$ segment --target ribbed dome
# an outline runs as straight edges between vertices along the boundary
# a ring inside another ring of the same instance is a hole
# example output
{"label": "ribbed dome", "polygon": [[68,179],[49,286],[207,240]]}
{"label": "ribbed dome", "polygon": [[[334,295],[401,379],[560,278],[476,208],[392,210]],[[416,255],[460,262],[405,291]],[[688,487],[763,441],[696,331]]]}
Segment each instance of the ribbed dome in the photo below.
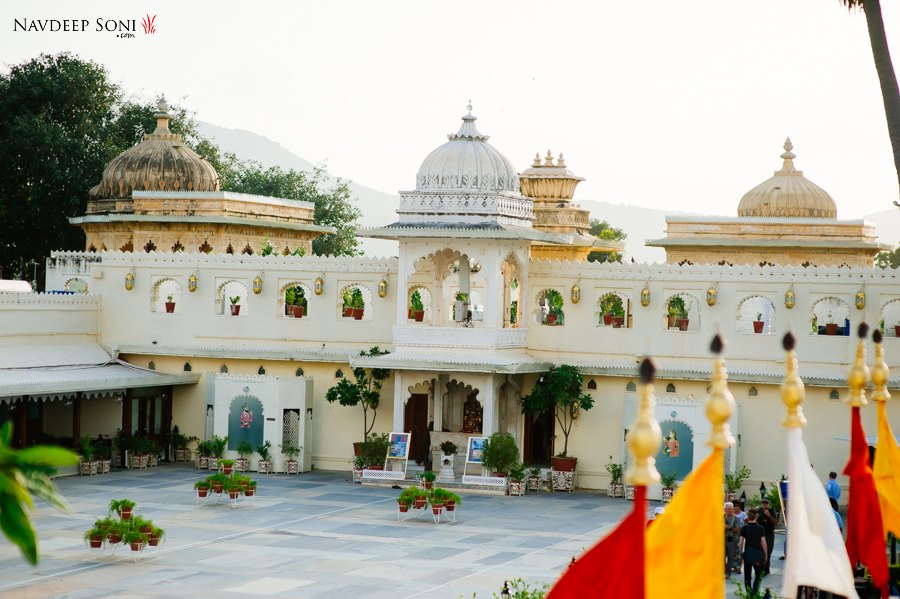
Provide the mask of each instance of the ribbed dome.
{"label": "ribbed dome", "polygon": [[446,190],[471,191],[507,191],[519,193],[519,180],[517,172],[511,161],[487,142],[488,136],[482,135],[475,126],[476,117],[471,113],[472,107],[469,103],[467,114],[462,117],[463,122],[457,134],[448,134],[449,141],[431,152],[424,160],[417,174],[416,190],[425,191],[442,191]]}
{"label": "ribbed dome", "polygon": [[100,184],[90,190],[90,199],[130,199],[133,191],[220,191],[219,176],[212,165],[184,144],[181,136],[170,132],[168,125],[171,117],[168,112],[168,106],[163,96],[158,105],[156,114],[157,126],[153,133],[143,135],[143,140],[113,159],[105,166]]}
{"label": "ribbed dome", "polygon": [[782,169],[775,172],[774,176],[747,192],[740,201],[738,208],[738,217],[769,217],[836,218],[836,206],[834,201],[826,191],[804,177],[801,171],[794,169],[793,160],[796,156],[791,151],[793,147],[789,137],[784,144],[784,153],[780,156],[785,160]]}

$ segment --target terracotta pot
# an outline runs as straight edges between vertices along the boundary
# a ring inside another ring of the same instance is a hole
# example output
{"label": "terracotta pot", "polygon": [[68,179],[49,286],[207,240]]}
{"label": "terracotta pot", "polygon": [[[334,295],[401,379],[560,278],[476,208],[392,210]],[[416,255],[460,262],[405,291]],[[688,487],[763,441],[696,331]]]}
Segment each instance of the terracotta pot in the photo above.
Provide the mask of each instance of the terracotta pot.
{"label": "terracotta pot", "polygon": [[248,488],[244,490],[244,492],[245,496],[250,497],[254,496],[255,494],[255,488]]}
{"label": "terracotta pot", "polygon": [[213,483],[212,488],[215,493],[220,493],[223,491],[224,485],[223,483]]}
{"label": "terracotta pot", "polygon": [[764,324],[766,324],[762,321],[753,321],[753,325],[754,333],[756,334],[760,334],[763,332]]}
{"label": "terracotta pot", "polygon": [[456,501],[454,500],[449,500],[445,502],[445,507],[446,511],[451,512],[455,510]]}
{"label": "terracotta pot", "polygon": [[151,536],[148,540],[148,545],[155,547],[159,545],[160,539],[158,536]]}
{"label": "terracotta pot", "polygon": [[423,488],[427,490],[428,489],[432,489],[433,485],[433,482],[427,481],[423,481]]}
{"label": "terracotta pot", "polygon": [[360,320],[363,318],[364,312],[364,308],[354,308],[352,311],[352,315],[355,320]]}
{"label": "terracotta pot", "polygon": [[576,470],[577,462],[577,458],[573,457],[554,457],[551,459],[552,469],[559,472],[572,472]]}
{"label": "terracotta pot", "polygon": [[90,547],[96,549],[98,549],[102,547],[103,537],[101,536],[90,537]]}
{"label": "terracotta pot", "polygon": [[689,319],[677,319],[676,322],[677,328],[678,326],[679,331],[687,331],[689,326]]}
{"label": "terracotta pot", "polygon": [[354,456],[356,457],[360,456],[362,443],[360,442],[354,442],[353,445]]}
{"label": "terracotta pot", "polygon": [[420,310],[422,311],[414,311],[413,313],[413,317],[416,323],[417,322],[422,322],[424,318],[424,310]]}
{"label": "terracotta pot", "polygon": [[303,314],[303,308],[300,306],[291,306],[291,310],[293,318],[302,318]]}
{"label": "terracotta pot", "polygon": [[122,538],[120,534],[111,534],[107,537],[108,541],[112,544],[116,544],[120,542]]}
{"label": "terracotta pot", "polygon": [[146,526],[139,529],[139,532],[149,535],[152,531],[152,527],[150,526]]}
{"label": "terracotta pot", "polygon": [[667,327],[670,329],[675,327],[676,323],[677,317],[673,315],[668,315],[667,318]]}
{"label": "terracotta pot", "polygon": [[507,475],[507,473],[505,472],[494,472],[493,475],[495,477],[505,478]]}
{"label": "terracotta pot", "polygon": [[622,328],[624,324],[624,316],[613,316],[611,320],[613,328]]}
{"label": "terracotta pot", "polygon": [[204,498],[208,496],[209,488],[203,487],[201,487],[197,489],[198,495],[199,497]]}
{"label": "terracotta pot", "polygon": [[175,302],[165,302],[165,307],[166,313],[174,313],[175,306]]}
{"label": "terracotta pot", "polygon": [[233,471],[233,466],[229,467],[230,466],[223,466],[223,471],[225,475],[231,475]]}
{"label": "terracotta pot", "polygon": [[143,546],[143,543],[132,543],[130,544],[132,551],[136,552],[141,550]]}
{"label": "terracotta pot", "polygon": [[398,502],[398,506],[400,513],[404,513],[408,512],[409,508],[408,504]]}
{"label": "terracotta pot", "polygon": [[413,310],[410,308],[408,308],[408,313],[407,317],[408,319],[412,319],[414,318],[413,314]]}
{"label": "terracotta pot", "polygon": [[413,504],[415,509],[421,509],[425,507],[426,502],[426,498],[422,497],[424,498],[417,498],[414,500],[414,504]]}
{"label": "terracotta pot", "polygon": [[238,316],[240,312],[241,306],[242,305],[237,304],[233,304],[231,305],[230,306],[230,312],[232,316]]}
{"label": "terracotta pot", "polygon": [[284,312],[285,316],[292,316],[292,305],[286,303],[284,306]]}
{"label": "terracotta pot", "polygon": [[607,326],[611,325],[612,321],[612,314],[606,313],[607,314],[603,314],[603,324]]}
{"label": "terracotta pot", "polygon": [[443,509],[443,503],[432,503],[432,506],[433,514],[437,515],[441,514],[441,513]]}
{"label": "terracotta pot", "polygon": [[378,471],[384,470],[384,466],[383,464],[379,464],[377,465],[370,465],[365,469],[372,470],[380,470]]}
{"label": "terracotta pot", "polygon": [[228,491],[229,495],[229,498],[233,500],[238,498],[239,494],[240,494],[240,490],[232,489]]}
{"label": "terracotta pot", "polygon": [[130,520],[132,513],[132,508],[130,507],[122,507],[121,510],[121,516],[122,520]]}
{"label": "terracotta pot", "polygon": [[827,323],[825,326],[826,335],[836,335],[838,330],[838,326],[837,323]]}
{"label": "terracotta pot", "polygon": [[547,326],[555,326],[557,323],[558,319],[558,315],[556,314],[547,314],[545,322]]}

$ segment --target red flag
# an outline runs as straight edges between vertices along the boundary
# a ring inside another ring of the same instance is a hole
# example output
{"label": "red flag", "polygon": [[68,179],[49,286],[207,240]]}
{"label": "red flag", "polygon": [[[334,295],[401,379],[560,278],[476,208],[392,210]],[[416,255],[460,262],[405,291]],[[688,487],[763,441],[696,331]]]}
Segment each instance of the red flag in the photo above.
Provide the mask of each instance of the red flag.
{"label": "red flag", "polygon": [[546,599],[623,599],[644,599],[644,540],[646,501],[646,488],[638,485],[635,489],[634,509],[616,528],[573,563],[551,589]]}
{"label": "red flag", "polygon": [[846,546],[851,565],[859,561],[868,568],[875,586],[881,589],[883,598],[888,596],[888,573],[884,532],[880,507],[869,458],[868,446],[860,419],[860,407],[852,407],[852,414],[850,459],[842,473],[850,477]]}

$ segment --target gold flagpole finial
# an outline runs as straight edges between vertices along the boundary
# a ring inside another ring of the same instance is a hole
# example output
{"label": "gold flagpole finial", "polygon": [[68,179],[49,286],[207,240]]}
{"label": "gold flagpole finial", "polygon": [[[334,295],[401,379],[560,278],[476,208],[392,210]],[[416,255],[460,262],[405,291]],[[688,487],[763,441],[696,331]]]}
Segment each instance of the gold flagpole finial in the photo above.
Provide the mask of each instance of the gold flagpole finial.
{"label": "gold flagpole finial", "polygon": [[626,482],[635,486],[648,486],[660,482],[660,475],[655,466],[655,456],[661,447],[662,439],[661,429],[654,415],[655,402],[652,383],[655,372],[655,368],[650,358],[645,358],[639,368],[642,385],[636,421],[628,435],[627,440],[628,449],[633,459],[625,475]]}
{"label": "gold flagpole finial", "polygon": [[720,336],[716,334],[711,345],[711,350],[716,356],[713,367],[711,392],[705,408],[706,415],[711,424],[711,434],[707,444],[714,448],[726,449],[732,445],[735,441],[730,429],[728,422],[734,412],[735,402],[733,396],[729,390],[727,384],[728,377],[722,352],[724,344]]}
{"label": "gold flagpole finial", "polygon": [[851,407],[861,407],[867,404],[864,388],[869,379],[869,371],[865,361],[865,340],[868,333],[868,325],[865,323],[861,323],[858,328],[858,341],[855,360],[848,374],[847,380],[850,391],[848,402]]}
{"label": "gold flagpole finial", "polygon": [[890,395],[888,391],[887,383],[890,373],[884,357],[884,349],[882,343],[882,335],[881,331],[876,329],[872,336],[875,343],[875,363],[871,371],[871,378],[874,385],[874,390],[872,394],[873,400],[879,402],[885,402],[890,399]]}
{"label": "gold flagpole finial", "polygon": [[787,408],[787,413],[782,425],[788,428],[797,428],[804,427],[806,423],[801,404],[805,398],[805,387],[799,375],[796,354],[794,350],[795,338],[789,331],[783,338],[783,347],[787,353],[786,360],[786,376],[781,386],[782,400]]}

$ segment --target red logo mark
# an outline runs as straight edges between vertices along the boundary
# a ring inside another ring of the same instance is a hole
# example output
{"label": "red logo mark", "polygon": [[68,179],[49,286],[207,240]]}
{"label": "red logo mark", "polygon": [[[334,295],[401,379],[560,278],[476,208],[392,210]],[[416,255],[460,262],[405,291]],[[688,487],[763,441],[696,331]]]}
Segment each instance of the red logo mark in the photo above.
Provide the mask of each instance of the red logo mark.
{"label": "red logo mark", "polygon": [[141,21],[143,29],[145,34],[152,34],[156,32],[155,25],[156,14],[151,17],[148,13]]}

